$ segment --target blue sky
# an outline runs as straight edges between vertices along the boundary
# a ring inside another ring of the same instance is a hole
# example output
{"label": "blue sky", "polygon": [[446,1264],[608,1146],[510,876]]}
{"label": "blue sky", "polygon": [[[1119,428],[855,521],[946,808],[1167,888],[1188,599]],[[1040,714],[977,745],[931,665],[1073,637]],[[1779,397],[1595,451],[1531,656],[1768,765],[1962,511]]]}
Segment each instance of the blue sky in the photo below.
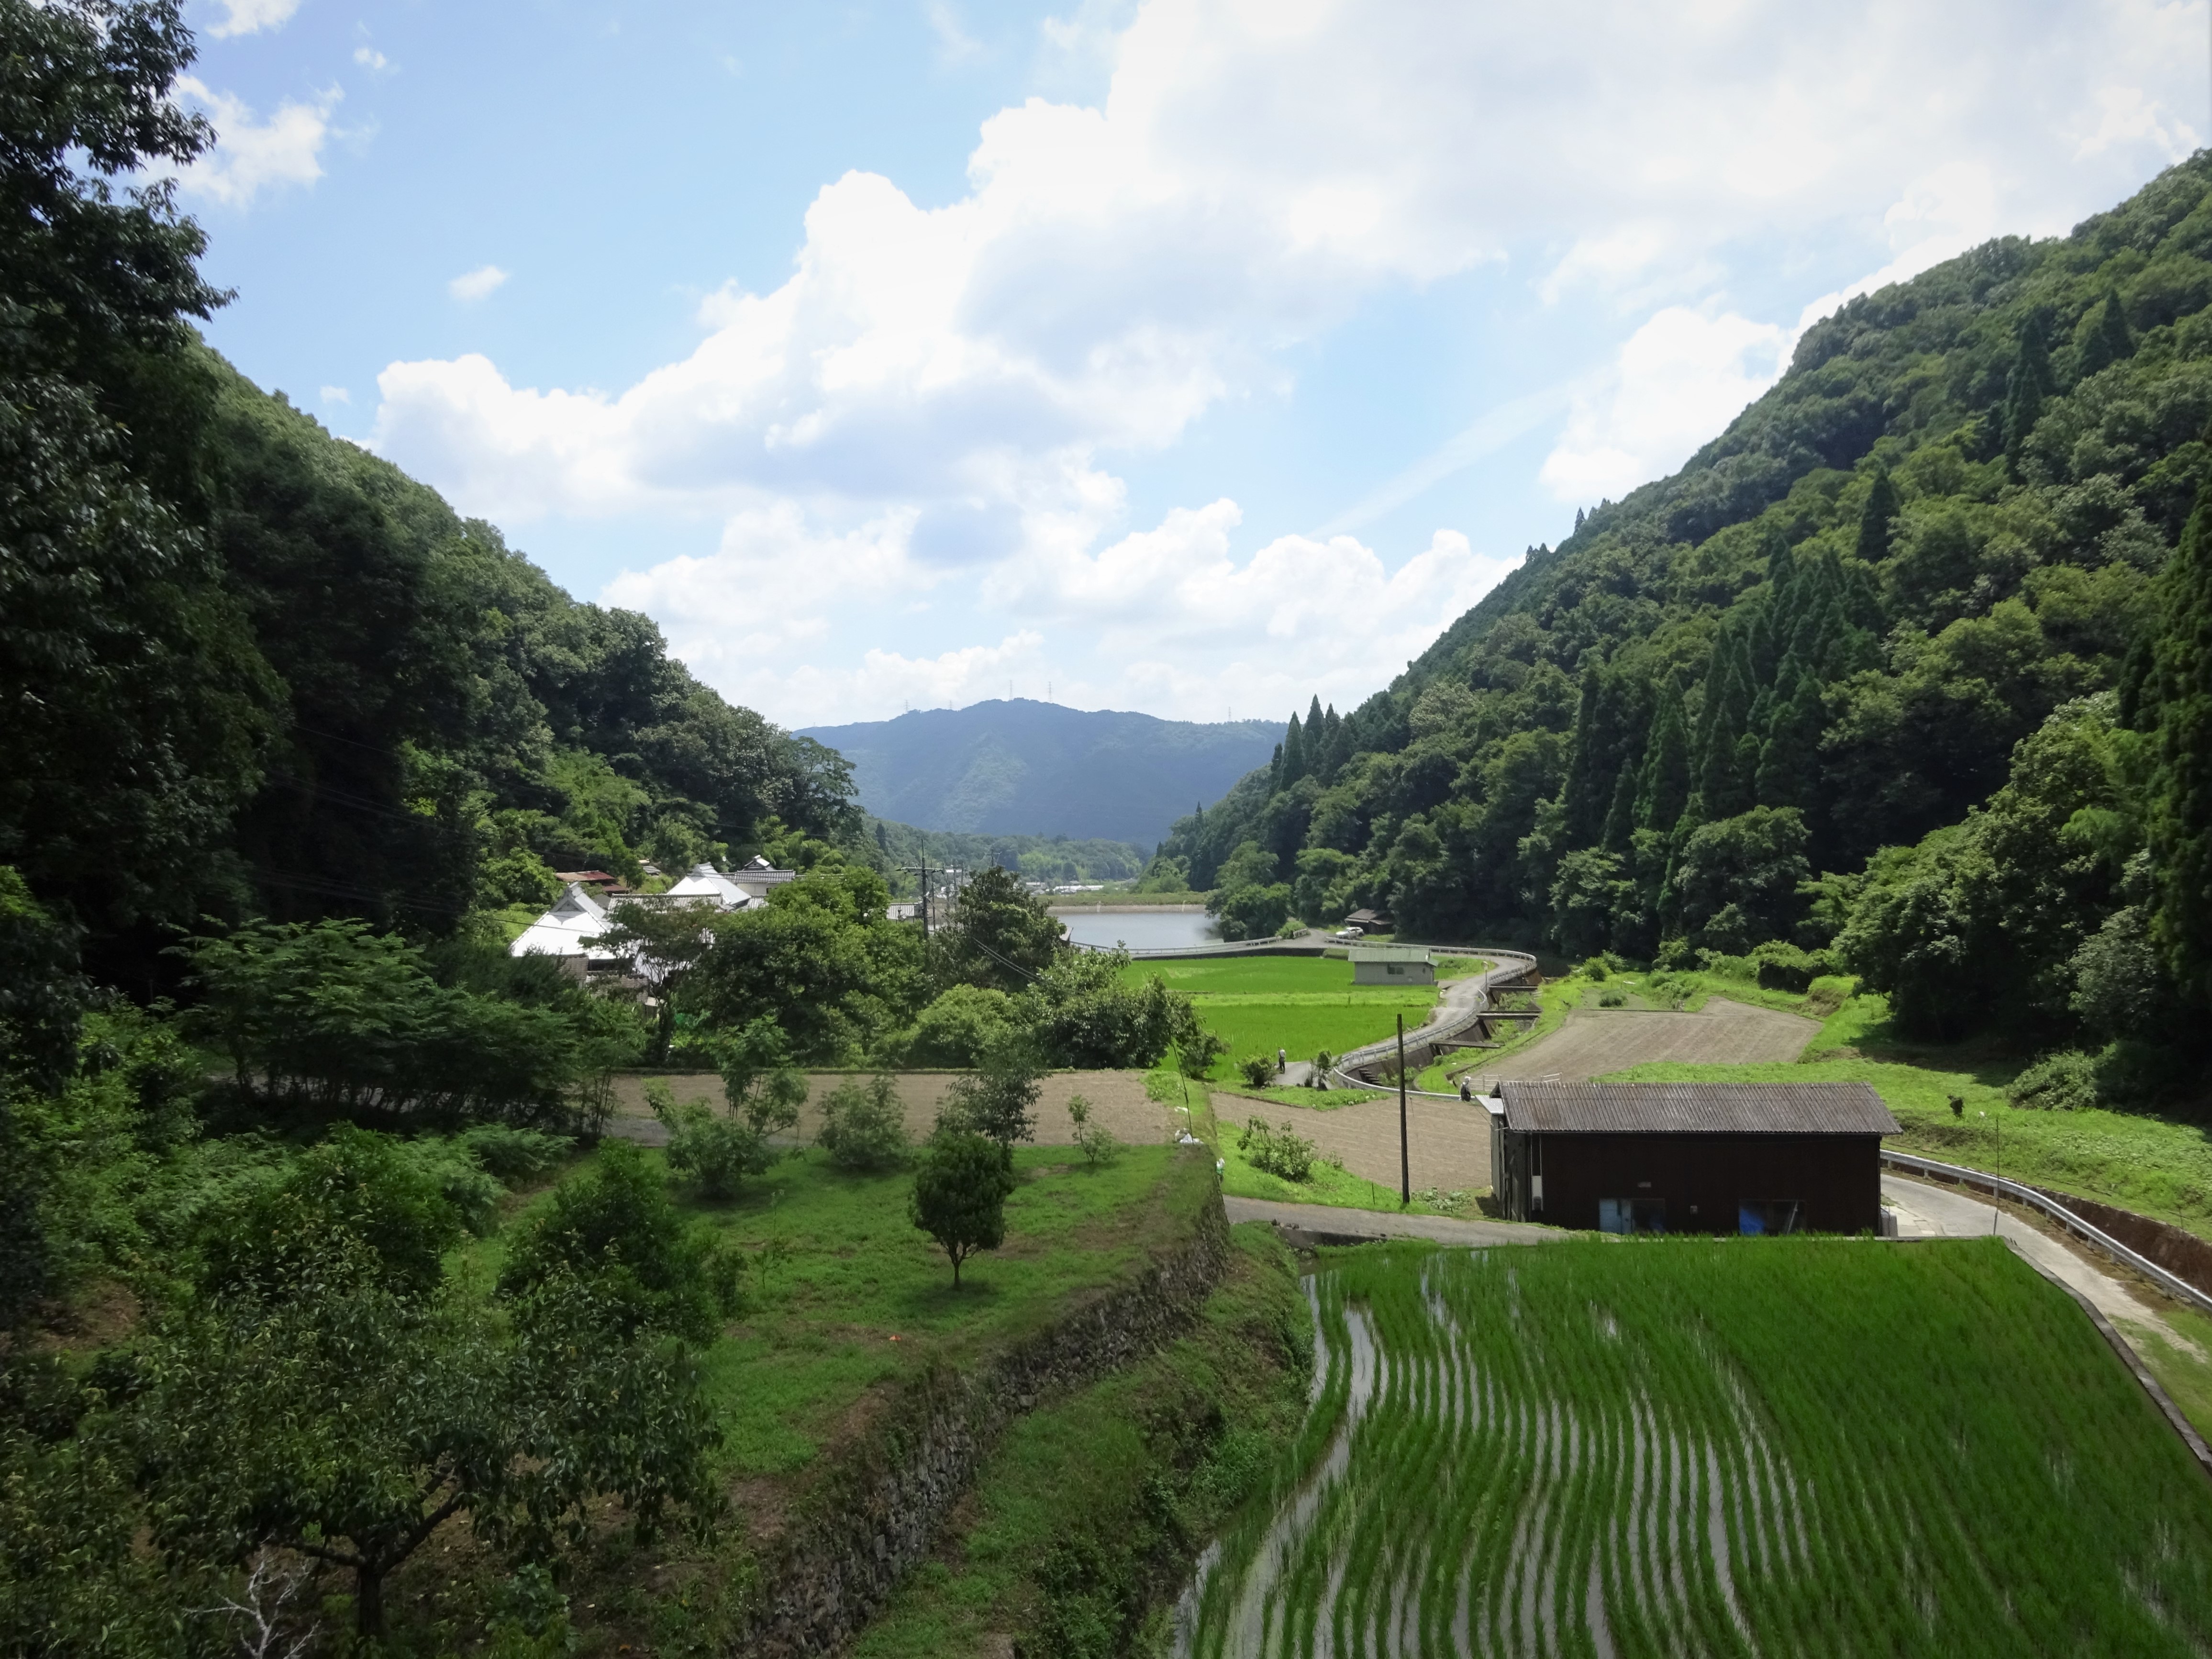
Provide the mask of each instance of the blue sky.
{"label": "blue sky", "polygon": [[576,594],[647,611],[708,682],[788,726],[830,723],[1006,694],[1209,720],[1358,702],[1582,507],[1671,470],[1773,380],[1801,328],[1844,299],[2004,232],[2051,235],[2128,193],[2212,131],[2206,0],[1618,3],[1440,6],[1388,0],[1159,0],[711,6],[547,0],[511,7],[214,0],[192,10],[203,53],[184,95],[213,116],[222,142],[183,182],[211,238],[209,273],[240,295],[209,333],[243,371],[495,523]]}

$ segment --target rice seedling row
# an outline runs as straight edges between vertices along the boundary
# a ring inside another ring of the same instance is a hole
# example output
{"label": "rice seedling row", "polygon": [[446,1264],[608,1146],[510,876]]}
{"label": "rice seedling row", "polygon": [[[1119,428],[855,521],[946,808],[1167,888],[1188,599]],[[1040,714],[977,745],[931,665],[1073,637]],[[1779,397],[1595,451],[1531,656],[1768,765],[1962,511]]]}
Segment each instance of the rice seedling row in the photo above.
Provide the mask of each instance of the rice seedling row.
{"label": "rice seedling row", "polygon": [[1992,1240],[1899,1248],[1787,1239],[1573,1243],[1492,1253],[1367,1249],[1338,1257],[1310,1283],[1318,1367],[1310,1419],[1244,1518],[1214,1546],[1178,1613],[1177,1650],[1193,1659],[1462,1654],[1622,1659],[1644,1655],[2199,1653],[2212,1643],[2212,1487],[2076,1307]]}

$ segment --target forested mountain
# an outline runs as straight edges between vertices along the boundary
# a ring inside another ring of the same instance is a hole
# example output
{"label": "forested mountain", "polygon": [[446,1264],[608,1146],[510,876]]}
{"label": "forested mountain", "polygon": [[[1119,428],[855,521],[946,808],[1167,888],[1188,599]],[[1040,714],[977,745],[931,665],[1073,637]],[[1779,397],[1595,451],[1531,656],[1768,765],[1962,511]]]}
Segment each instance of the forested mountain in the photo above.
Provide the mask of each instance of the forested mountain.
{"label": "forested mountain", "polygon": [[2063,240],[2002,240],[1849,305],[1807,331],[1784,379],[1673,477],[1596,507],[1559,548],[1541,547],[1387,689],[1343,718],[1316,705],[1290,726],[1279,759],[1175,829],[1164,850],[1194,884],[1239,890],[1255,927],[1288,908],[1318,921],[1372,904],[1425,937],[1508,936],[1644,959],[1838,950],[1923,1027],[1957,1031],[1984,1023],[2120,1033],[2085,981],[2100,952],[2147,981],[2129,1006],[2148,1018],[2163,995],[2207,996],[2207,556],[2191,513],[2212,471],[2212,157],[2198,155]]}
{"label": "forested mountain", "polygon": [[868,812],[932,830],[1107,839],[1153,847],[1192,804],[1214,799],[1267,756],[1279,732],[1270,723],[1249,720],[1207,724],[1167,720],[1137,713],[1079,710],[1027,699],[984,701],[963,709],[914,711],[890,720],[803,729],[799,734],[835,750],[850,763],[860,804]]}
{"label": "forested mountain", "polygon": [[[172,270],[128,295],[145,312],[61,331],[38,308],[41,282],[66,291],[88,256],[54,238],[15,248],[6,292],[7,395],[0,403],[0,702],[11,741],[0,775],[0,863],[18,868],[33,896],[84,930],[100,976],[143,988],[161,965],[161,924],[252,913],[284,920],[346,913],[435,934],[475,907],[550,898],[553,869],[597,866],[636,878],[641,857],[673,867],[744,847],[782,823],[822,835],[856,830],[844,763],[700,685],[643,616],[574,602],[488,524],[460,519],[435,493],[246,382],[160,307],[204,312],[216,298]],[[161,238],[187,273],[198,235],[155,191],[139,212],[113,209],[118,262]]]}

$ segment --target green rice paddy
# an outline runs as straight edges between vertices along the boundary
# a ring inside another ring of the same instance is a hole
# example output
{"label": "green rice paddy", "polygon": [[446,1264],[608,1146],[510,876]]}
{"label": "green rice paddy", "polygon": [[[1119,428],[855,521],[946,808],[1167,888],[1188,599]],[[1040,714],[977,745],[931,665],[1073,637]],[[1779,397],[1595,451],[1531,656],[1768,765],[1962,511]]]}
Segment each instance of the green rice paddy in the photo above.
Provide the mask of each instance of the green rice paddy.
{"label": "green rice paddy", "polygon": [[1249,957],[1185,961],[1153,959],[1133,962],[1125,971],[1132,984],[1157,975],[1172,988],[1192,994],[1200,1022],[1229,1043],[1229,1050],[1209,1074],[1218,1081],[1234,1080],[1237,1059],[1254,1053],[1272,1055],[1280,1048],[1294,1060],[1310,1060],[1320,1048],[1336,1054],[1389,1036],[1401,1013],[1410,1031],[1425,1022],[1438,994],[1433,987],[1354,986],[1349,960],[1320,957]]}
{"label": "green rice paddy", "polygon": [[1680,1240],[1456,1252],[1370,1249],[1331,1256],[1309,1288],[1320,1339],[1310,1416],[1274,1472],[1271,1489],[1206,1554],[1178,1613],[1177,1653],[1188,1656],[1550,1655],[2187,1655],[2212,1644],[2212,1485],[2076,1305],[1992,1240],[1891,1247],[1826,1240]]}

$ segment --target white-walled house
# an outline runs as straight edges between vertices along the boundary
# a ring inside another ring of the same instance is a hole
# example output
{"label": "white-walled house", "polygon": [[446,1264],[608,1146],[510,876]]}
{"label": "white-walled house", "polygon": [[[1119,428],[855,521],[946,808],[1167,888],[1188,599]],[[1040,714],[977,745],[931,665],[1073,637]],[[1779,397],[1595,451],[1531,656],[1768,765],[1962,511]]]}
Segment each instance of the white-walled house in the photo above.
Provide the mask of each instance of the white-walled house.
{"label": "white-walled house", "polygon": [[628,905],[704,902],[720,912],[739,911],[761,902],[770,888],[794,878],[796,872],[774,868],[757,857],[738,871],[725,874],[710,863],[697,864],[663,895],[602,895],[583,881],[571,882],[559,900],[517,938],[509,947],[511,956],[544,955],[558,957],[579,978],[621,968],[626,960],[617,952],[599,947],[597,939],[614,927],[614,912]]}

